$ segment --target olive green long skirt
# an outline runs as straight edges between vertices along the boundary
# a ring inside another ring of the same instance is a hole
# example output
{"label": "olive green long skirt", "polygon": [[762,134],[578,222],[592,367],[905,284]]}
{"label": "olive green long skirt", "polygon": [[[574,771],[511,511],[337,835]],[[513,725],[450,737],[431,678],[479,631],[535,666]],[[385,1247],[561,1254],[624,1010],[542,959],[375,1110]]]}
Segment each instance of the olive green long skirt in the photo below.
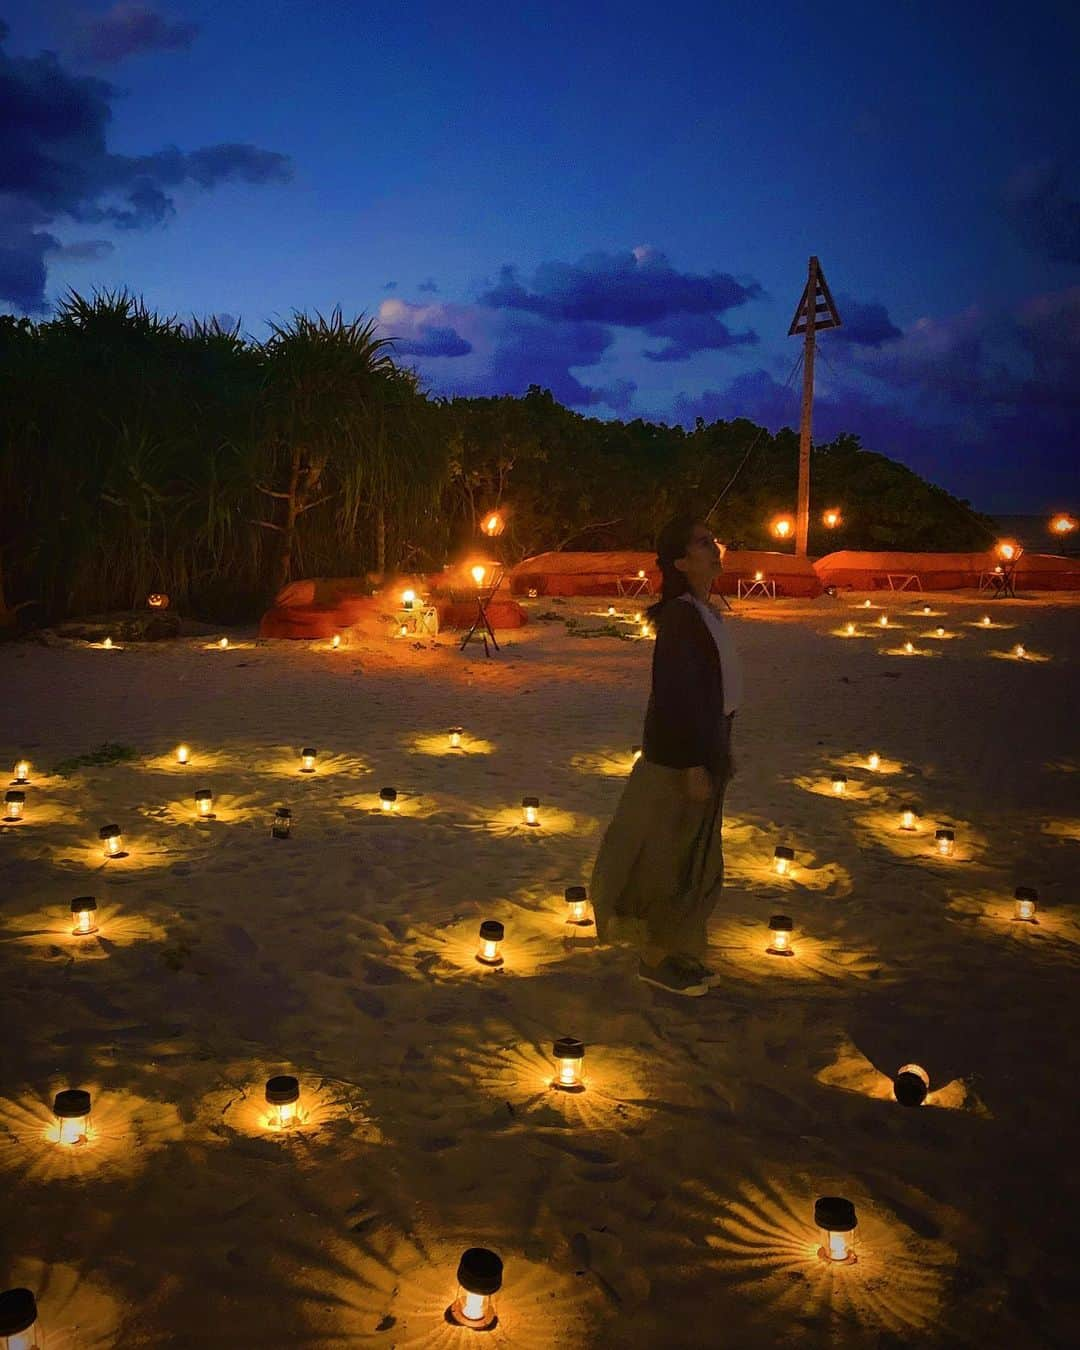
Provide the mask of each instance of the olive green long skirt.
{"label": "olive green long skirt", "polygon": [[632,944],[650,966],[672,954],[703,958],[707,945],[707,921],[719,898],[723,881],[722,819],[725,782],[721,782],[707,802],[689,801],[685,791],[685,771],[637,760],[613,818],[603,838],[591,878],[591,896],[600,940]]}

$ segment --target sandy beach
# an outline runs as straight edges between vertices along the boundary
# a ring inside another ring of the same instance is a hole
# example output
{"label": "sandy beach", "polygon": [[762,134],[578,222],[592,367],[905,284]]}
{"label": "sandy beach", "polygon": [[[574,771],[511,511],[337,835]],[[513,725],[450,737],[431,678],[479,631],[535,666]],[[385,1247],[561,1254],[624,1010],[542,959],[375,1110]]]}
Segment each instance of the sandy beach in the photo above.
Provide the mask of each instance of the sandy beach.
{"label": "sandy beach", "polygon": [[[725,821],[727,884],[711,925],[711,962],[724,977],[705,999],[678,999],[638,982],[634,957],[567,926],[563,888],[584,882],[640,741],[652,643],[576,635],[550,613],[602,627],[608,601],[529,601],[533,622],[504,636],[493,660],[456,638],[256,643],[253,628],[136,647],[27,640],[1,646],[3,767],[30,760],[24,819],[2,826],[0,1184],[5,1198],[0,1286],[35,1289],[47,1347],[467,1346],[475,1333],[444,1322],[463,1248],[490,1246],[506,1266],[489,1344],[519,1347],[1068,1346],[1075,1335],[1077,976],[1080,971],[1080,741],[1076,705],[1080,595],[996,603],[959,595],[858,597],[739,605],[732,620],[747,673]],[[858,1209],[856,1265],[820,1261],[814,1199],[845,1195]],[[85,1145],[64,1149],[51,1136],[53,1094],[68,1087],[92,1092],[92,1129]],[[583,1094],[553,1091],[552,1040],[568,1034],[586,1041]],[[262,1087],[276,1073],[300,1078],[300,1124],[273,1131]],[[931,1077],[926,1105],[908,1110],[893,1100],[892,1075],[914,1061]],[[505,924],[502,968],[475,961],[481,920]],[[134,747],[129,761],[54,771],[106,742]],[[793,918],[793,959],[766,955],[770,914]],[[72,936],[71,900],[96,896],[98,933]],[[1016,886],[1039,890],[1038,924],[1013,921]],[[119,823],[127,857],[105,861],[97,831]],[[271,838],[271,818],[282,804],[294,813],[290,839]],[[773,874],[774,846],[795,849],[792,876]],[[194,792],[212,789],[214,819],[196,819]],[[520,800],[539,796],[539,827],[523,826]],[[953,857],[934,847],[940,827],[955,831]],[[918,804],[918,829],[897,828],[906,804]],[[303,746],[318,749],[315,773],[299,773]],[[380,810],[381,787],[397,787],[398,810]]]}

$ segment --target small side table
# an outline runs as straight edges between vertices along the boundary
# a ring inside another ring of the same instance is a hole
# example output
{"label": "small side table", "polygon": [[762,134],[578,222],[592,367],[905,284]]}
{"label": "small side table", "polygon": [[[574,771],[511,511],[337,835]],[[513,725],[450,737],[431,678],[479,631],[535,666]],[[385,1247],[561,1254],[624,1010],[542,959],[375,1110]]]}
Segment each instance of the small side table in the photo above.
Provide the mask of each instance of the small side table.
{"label": "small side table", "polygon": [[653,595],[651,582],[648,576],[642,577],[635,575],[631,576],[621,577],[616,580],[617,596],[625,598],[635,598],[643,594]]}
{"label": "small side table", "polygon": [[766,598],[776,599],[776,581],[767,578],[747,580],[739,578],[737,582],[737,597],[741,599],[753,598],[756,594]]}
{"label": "small side table", "polygon": [[889,589],[893,591],[902,591],[910,589],[922,592],[921,578],[916,574],[886,574]]}

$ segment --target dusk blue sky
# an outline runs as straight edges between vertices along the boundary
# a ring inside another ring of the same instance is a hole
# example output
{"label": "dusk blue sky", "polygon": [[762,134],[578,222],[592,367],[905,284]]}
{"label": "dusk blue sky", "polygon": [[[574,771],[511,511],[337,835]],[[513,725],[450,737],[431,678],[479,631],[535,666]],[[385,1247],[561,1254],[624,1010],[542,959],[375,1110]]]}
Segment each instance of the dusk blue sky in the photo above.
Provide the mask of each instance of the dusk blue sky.
{"label": "dusk blue sky", "polygon": [[812,251],[819,255],[846,326],[822,336],[815,434],[821,440],[845,429],[989,511],[1077,509],[1080,414],[1080,132],[1075,96],[1080,7],[1069,3],[717,4],[352,3],[178,0],[165,4],[0,1],[9,31],[0,50],[0,307],[44,317],[67,288],[130,287],[163,313],[235,316],[254,337],[296,309],[371,313],[434,393],[520,393],[537,382],[583,413],[692,423],[696,415],[798,424],[798,382],[784,388],[799,347],[786,333]]}

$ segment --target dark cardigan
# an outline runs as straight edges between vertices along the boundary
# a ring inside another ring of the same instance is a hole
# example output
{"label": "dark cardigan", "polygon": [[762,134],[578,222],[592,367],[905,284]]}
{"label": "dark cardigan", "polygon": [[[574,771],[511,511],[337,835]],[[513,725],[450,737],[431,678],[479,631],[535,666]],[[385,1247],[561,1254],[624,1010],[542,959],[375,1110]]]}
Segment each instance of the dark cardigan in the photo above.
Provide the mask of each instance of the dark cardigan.
{"label": "dark cardigan", "polygon": [[706,767],[711,773],[727,778],[730,765],[730,720],[725,717],[722,667],[714,638],[694,604],[678,599],[666,602],[656,622],[657,634],[652,666],[652,685],[643,732],[643,754],[646,761],[673,768]]}

